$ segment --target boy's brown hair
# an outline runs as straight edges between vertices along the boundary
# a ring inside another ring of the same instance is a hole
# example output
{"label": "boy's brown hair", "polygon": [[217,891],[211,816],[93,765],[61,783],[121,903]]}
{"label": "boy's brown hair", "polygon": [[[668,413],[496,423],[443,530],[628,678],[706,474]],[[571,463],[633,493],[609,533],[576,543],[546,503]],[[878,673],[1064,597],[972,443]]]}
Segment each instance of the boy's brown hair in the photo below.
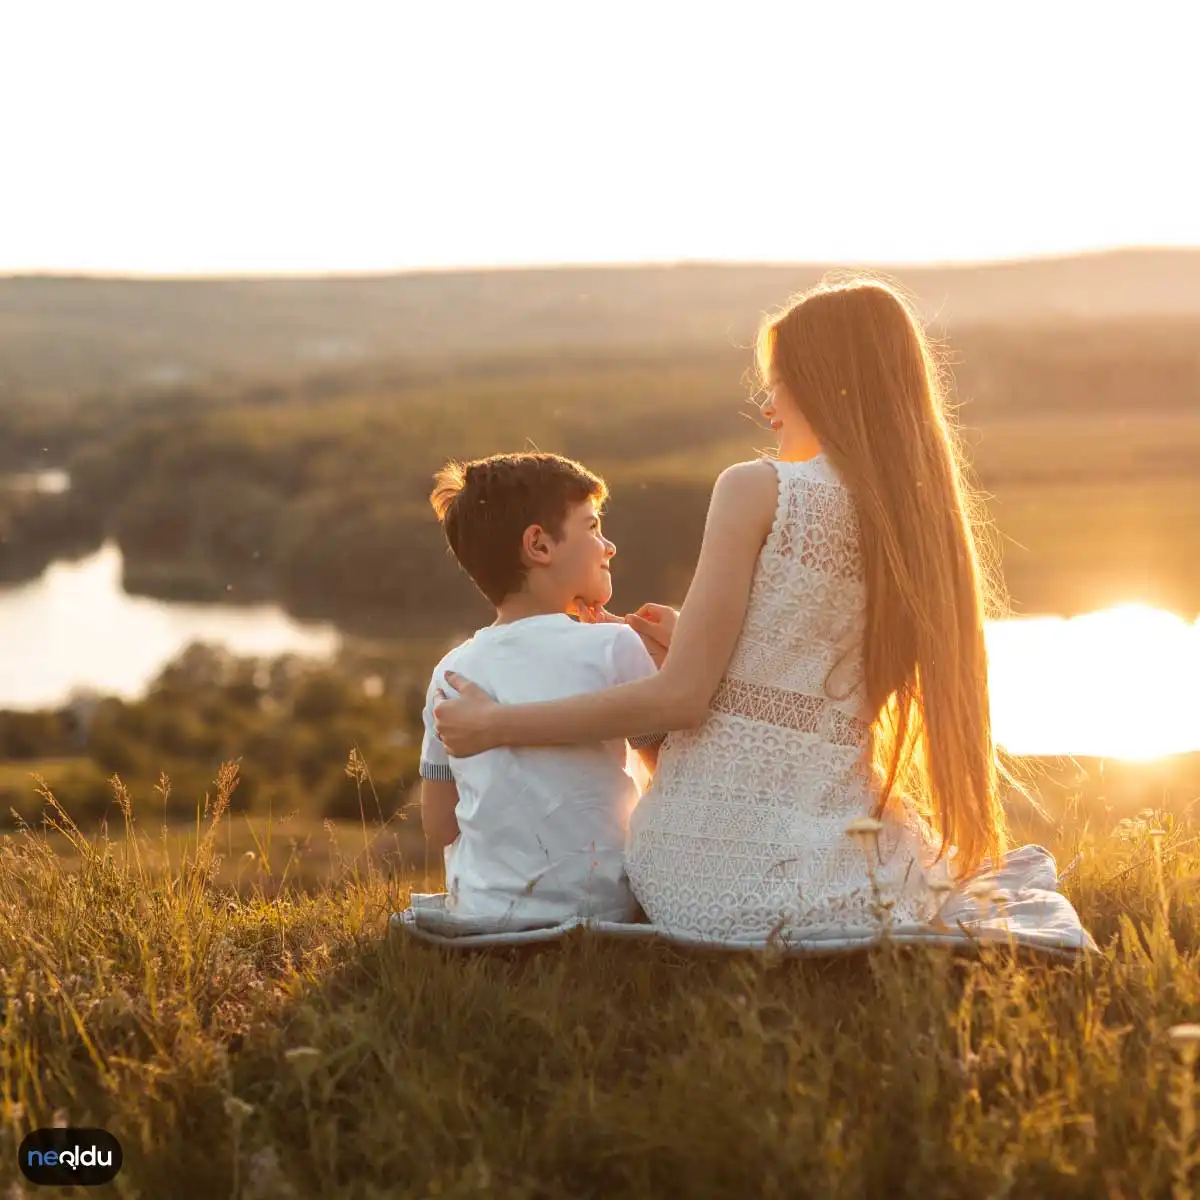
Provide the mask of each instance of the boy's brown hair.
{"label": "boy's brown hair", "polygon": [[482,593],[495,606],[522,587],[525,571],[521,558],[521,536],[530,525],[540,525],[557,541],[562,537],[562,526],[571,508],[593,498],[599,506],[608,497],[606,482],[575,461],[548,453],[500,454],[468,462],[451,461],[438,471],[430,499],[452,553]]}

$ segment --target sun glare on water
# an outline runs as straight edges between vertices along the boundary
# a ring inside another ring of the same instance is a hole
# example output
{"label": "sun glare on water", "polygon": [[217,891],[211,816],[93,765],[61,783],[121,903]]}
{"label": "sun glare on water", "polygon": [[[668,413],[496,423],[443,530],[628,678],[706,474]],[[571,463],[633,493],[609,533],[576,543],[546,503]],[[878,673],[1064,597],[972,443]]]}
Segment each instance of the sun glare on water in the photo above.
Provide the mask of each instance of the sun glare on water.
{"label": "sun glare on water", "polygon": [[1170,613],[1140,605],[1127,605],[1073,618],[1030,618],[991,623],[987,632],[993,725],[996,741],[1011,753],[1025,755],[1091,755],[1138,760],[1200,750],[1200,620],[1192,624]]}

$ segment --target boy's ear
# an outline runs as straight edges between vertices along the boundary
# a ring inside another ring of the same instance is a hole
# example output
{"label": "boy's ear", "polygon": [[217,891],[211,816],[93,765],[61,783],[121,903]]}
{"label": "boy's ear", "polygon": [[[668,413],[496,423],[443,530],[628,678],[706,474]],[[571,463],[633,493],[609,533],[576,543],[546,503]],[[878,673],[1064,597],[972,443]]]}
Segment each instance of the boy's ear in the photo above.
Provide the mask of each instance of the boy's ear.
{"label": "boy's ear", "polygon": [[535,524],[527,527],[522,534],[521,551],[523,565],[528,566],[537,565],[542,566],[550,564],[554,542],[543,526]]}

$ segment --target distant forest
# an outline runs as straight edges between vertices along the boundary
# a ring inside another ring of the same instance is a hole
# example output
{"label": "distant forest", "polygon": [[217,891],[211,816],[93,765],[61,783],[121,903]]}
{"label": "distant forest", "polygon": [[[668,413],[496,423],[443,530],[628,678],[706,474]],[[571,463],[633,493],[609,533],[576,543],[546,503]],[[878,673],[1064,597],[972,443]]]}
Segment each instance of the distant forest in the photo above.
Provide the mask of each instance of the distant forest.
{"label": "distant forest", "polygon": [[[547,348],[537,354],[348,367],[281,379],[94,394],[81,400],[11,400],[3,407],[5,467],[66,466],[73,488],[61,496],[0,498],[0,579],[26,579],[52,560],[116,538],[125,554],[128,589],[162,597],[234,600],[276,598],[297,614],[330,618],[365,632],[398,635],[454,634],[485,618],[487,609],[448,557],[427,499],[433,473],[446,459],[534,447],[578,457],[605,475],[613,489],[606,526],[618,547],[614,571],[617,607],[683,599],[695,560],[712,483],[721,468],[770,444],[770,433],[753,423],[748,351],[715,350],[596,352]],[[1139,598],[1195,613],[1200,606],[1200,323],[1126,320],[1118,324],[963,328],[946,343],[959,415],[998,532],[1006,581],[1017,612],[1072,612]]]}
{"label": "distant forest", "polygon": [[[405,635],[455,633],[486,616],[486,608],[448,558],[427,500],[433,472],[447,459],[532,447],[576,456],[606,475],[613,488],[607,526],[617,543],[615,604],[682,600],[694,565],[712,482],[722,467],[770,444],[752,418],[749,343],[758,315],[822,274],[816,267],[697,266],[581,269],[304,280],[152,281],[51,278],[0,278],[0,471],[61,465],[71,472],[72,488],[61,496],[22,496],[0,490],[0,580],[28,579],[50,561],[116,539],[124,552],[129,590],[164,597],[231,600],[278,599],[297,614],[327,617],[366,631]],[[1018,612],[1072,612],[1137,598],[1195,613],[1200,602],[1200,252],[1145,251],[1000,266],[900,271],[943,342],[959,416],[998,536],[1005,579]]]}

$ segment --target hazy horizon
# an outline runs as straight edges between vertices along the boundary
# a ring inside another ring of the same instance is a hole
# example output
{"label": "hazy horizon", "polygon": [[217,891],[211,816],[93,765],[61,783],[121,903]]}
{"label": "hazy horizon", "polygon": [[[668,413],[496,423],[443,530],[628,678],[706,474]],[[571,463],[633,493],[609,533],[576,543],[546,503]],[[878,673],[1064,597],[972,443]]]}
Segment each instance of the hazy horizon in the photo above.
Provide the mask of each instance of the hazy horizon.
{"label": "hazy horizon", "polygon": [[57,269],[0,269],[0,279],[35,278],[170,282],[366,279],[373,277],[598,270],[625,270],[682,267],[776,268],[869,270],[873,268],[902,271],[964,270],[1144,254],[1200,254],[1200,244],[1172,244],[1115,245],[995,258],[970,258],[927,260],[840,260],[750,259],[703,257],[669,259],[541,261],[485,264],[474,263],[367,269],[287,269],[202,272],[185,270],[166,273],[144,271]]}
{"label": "hazy horizon", "polygon": [[602,20],[536,0],[500,11],[361,2],[300,8],[276,2],[164,7],[134,0],[104,6],[50,0],[0,17],[10,61],[0,83],[0,104],[22,119],[10,123],[12,178],[0,227],[0,273],[149,278],[297,277],[699,262],[948,266],[1066,257],[1131,247],[1200,248],[1200,199],[1190,166],[1190,55],[1200,15],[1154,2],[1119,20],[1080,5],[1010,4],[1003,17],[934,0],[891,10],[849,4],[832,9],[763,2],[698,11],[687,4],[614,2]]}

